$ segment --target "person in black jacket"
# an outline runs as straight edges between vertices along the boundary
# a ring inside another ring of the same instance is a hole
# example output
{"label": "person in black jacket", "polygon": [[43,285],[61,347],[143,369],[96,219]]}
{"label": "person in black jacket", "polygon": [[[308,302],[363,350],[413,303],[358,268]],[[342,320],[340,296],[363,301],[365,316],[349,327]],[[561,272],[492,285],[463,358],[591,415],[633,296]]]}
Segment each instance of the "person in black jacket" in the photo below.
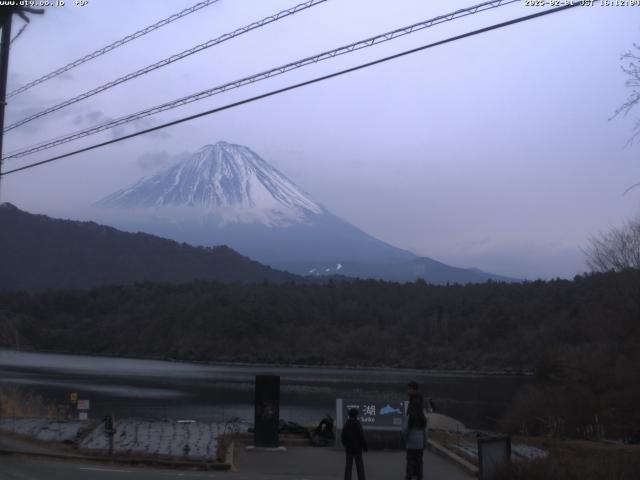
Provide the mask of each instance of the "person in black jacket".
{"label": "person in black jacket", "polygon": [[357,419],[359,413],[358,409],[353,408],[348,411],[349,417],[343,428],[341,436],[342,443],[345,449],[346,457],[344,480],[351,480],[353,462],[355,458],[358,480],[365,480],[365,474],[362,453],[368,451],[366,441],[361,423]]}
{"label": "person in black jacket", "polygon": [[424,411],[424,399],[418,388],[418,384],[414,381],[408,382],[408,390],[409,400],[407,408],[407,415],[405,423],[406,449],[406,472],[405,479],[410,480],[415,476],[418,480],[422,480],[423,476],[423,455],[426,444],[426,434],[427,420]]}

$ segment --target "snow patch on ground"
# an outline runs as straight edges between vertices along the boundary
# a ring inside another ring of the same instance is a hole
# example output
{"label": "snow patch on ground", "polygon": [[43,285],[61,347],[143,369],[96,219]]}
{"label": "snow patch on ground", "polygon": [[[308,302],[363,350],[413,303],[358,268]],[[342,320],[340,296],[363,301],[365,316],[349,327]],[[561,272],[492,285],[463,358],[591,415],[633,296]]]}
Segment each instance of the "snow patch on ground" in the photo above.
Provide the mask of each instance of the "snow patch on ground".
{"label": "snow patch on ground", "polygon": [[[542,449],[524,444],[512,444],[511,449],[513,460],[519,460],[524,459],[529,460],[539,458],[543,458],[547,456],[548,452]],[[455,444],[449,445],[464,454],[473,458],[477,458],[478,452],[477,443],[463,441]]]}
{"label": "snow patch on ground", "polygon": [[[218,437],[225,433],[226,424],[195,422],[188,423],[169,421],[150,421],[134,419],[116,420],[116,432],[114,438],[114,452],[119,453],[136,453],[152,455],[159,455],[197,459],[215,459]],[[103,424],[97,427],[82,441],[80,448],[90,450],[109,451],[108,437],[105,433]]]}
{"label": "snow patch on ground", "polygon": [[[158,455],[184,458],[196,460],[215,459],[218,445],[218,438],[225,433],[246,432],[249,425],[241,422],[207,423],[191,421],[163,421],[132,419],[116,420],[114,440],[114,453]],[[106,453],[109,448],[109,438],[105,431],[103,422],[96,426],[80,440],[80,438],[90,425],[88,422],[76,421],[59,421],[47,419],[17,419],[5,418],[0,421],[0,430],[26,436],[39,441],[59,443],[80,441],[78,448],[83,451]]]}
{"label": "snow patch on ground", "polygon": [[30,437],[40,441],[55,442],[66,442],[75,441],[82,429],[87,427],[87,423],[79,421],[58,421],[46,419],[17,419],[5,418],[0,421],[0,430]]}
{"label": "snow patch on ground", "polygon": [[451,444],[451,448],[452,447],[466,455],[472,458],[477,458],[478,453],[477,446],[473,444],[464,442],[466,443]]}
{"label": "snow patch on ground", "polygon": [[522,444],[512,444],[512,453],[516,458],[529,459],[543,458],[549,455],[547,451],[539,448],[528,445]]}

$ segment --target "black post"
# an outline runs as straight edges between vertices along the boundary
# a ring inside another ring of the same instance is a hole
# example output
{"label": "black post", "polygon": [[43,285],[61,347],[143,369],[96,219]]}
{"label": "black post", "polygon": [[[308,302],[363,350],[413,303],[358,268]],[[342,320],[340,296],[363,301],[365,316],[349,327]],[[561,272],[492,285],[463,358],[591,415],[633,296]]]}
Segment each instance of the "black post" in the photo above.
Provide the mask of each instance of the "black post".
{"label": "black post", "polygon": [[0,183],[2,179],[2,164],[4,128],[4,122],[6,99],[6,90],[8,73],[12,18],[13,11],[8,9],[1,13],[2,31],[0,49]]}
{"label": "black post", "polygon": [[280,377],[268,375],[257,375],[255,379],[255,399],[254,403],[255,409],[254,426],[255,430],[254,437],[254,445],[257,447],[278,447],[278,441],[280,398]]}
{"label": "black post", "polygon": [[104,422],[105,432],[108,437],[108,447],[109,455],[113,455],[114,451],[114,437],[116,432],[115,425],[115,417],[113,413],[112,413],[104,417]]}

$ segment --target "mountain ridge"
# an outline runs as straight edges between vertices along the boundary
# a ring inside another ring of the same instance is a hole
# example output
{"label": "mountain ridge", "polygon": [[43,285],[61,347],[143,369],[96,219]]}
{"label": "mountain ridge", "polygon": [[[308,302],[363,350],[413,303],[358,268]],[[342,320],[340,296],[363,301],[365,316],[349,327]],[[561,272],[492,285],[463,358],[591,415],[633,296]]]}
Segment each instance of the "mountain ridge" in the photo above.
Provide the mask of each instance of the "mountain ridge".
{"label": "mountain ridge", "polygon": [[414,281],[418,276],[431,283],[499,281],[518,281],[503,276],[450,266],[396,247],[376,238],[334,214],[248,147],[223,141],[203,146],[191,156],[149,178],[143,179],[96,202],[96,214],[103,222],[128,231],[140,230],[194,245],[227,244],[244,255],[275,268],[288,270],[301,276],[326,271],[328,265],[343,264],[346,269],[329,273],[396,281]]}
{"label": "mountain ridge", "polygon": [[249,222],[254,221],[268,225],[284,225],[304,220],[309,215],[326,213],[325,209],[283,174],[247,147],[222,141],[212,145],[205,145],[189,158],[149,178],[142,179],[130,187],[119,190],[95,203],[94,206],[105,208],[174,208],[187,207],[200,210],[204,214],[220,216],[223,221]]}
{"label": "mountain ridge", "polygon": [[34,291],[53,288],[60,289],[82,289],[105,285],[122,285],[146,281],[180,283],[198,280],[205,280],[235,283],[259,283],[265,281],[279,283],[304,280],[299,276],[263,265],[240,254],[227,246],[206,247],[195,247],[142,232],[128,233],[95,222],[55,219],[45,215],[33,214],[21,210],[13,204],[3,203],[0,207],[0,249],[3,253],[0,257],[0,290],[21,290]]}

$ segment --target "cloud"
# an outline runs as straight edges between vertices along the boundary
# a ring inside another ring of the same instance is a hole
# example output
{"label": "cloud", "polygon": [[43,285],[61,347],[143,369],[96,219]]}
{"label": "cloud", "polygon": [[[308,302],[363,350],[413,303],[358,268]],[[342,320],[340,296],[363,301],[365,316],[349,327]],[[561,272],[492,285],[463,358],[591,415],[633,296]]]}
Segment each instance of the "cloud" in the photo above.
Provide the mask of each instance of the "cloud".
{"label": "cloud", "polygon": [[43,102],[41,98],[35,95],[29,90],[14,97],[8,98],[6,106],[6,114],[5,125],[11,124],[24,118],[30,116],[43,110]]}
{"label": "cloud", "polygon": [[[72,120],[73,124],[81,128],[91,127],[112,121],[116,119],[107,115],[101,110],[88,110],[84,112],[76,114]],[[131,122],[120,125],[110,129],[109,132],[112,139],[118,138],[126,135],[150,128],[158,124],[158,122],[148,118],[143,118]],[[166,130],[160,130],[147,134],[149,137],[163,139],[171,138],[171,136]]]}
{"label": "cloud", "polygon": [[169,165],[177,163],[184,160],[190,156],[190,153],[185,151],[175,155],[170,154],[165,150],[159,151],[151,152],[140,155],[136,160],[137,166],[144,170],[153,170],[163,168]]}
{"label": "cloud", "polygon": [[483,270],[515,277],[532,279],[561,277],[570,278],[586,270],[585,258],[578,245],[564,244],[560,242],[542,242],[528,241],[494,242],[488,241],[483,243],[479,242],[474,246],[467,245],[468,249],[464,252],[459,250],[457,255],[446,259],[453,263],[479,267]]}
{"label": "cloud", "polygon": [[486,236],[479,239],[470,240],[465,242],[462,242],[460,246],[459,251],[472,251],[478,248],[480,248],[490,244],[492,240],[492,236]]}
{"label": "cloud", "polygon": [[[158,124],[158,122],[148,118],[143,118],[117,126],[111,130],[111,134],[112,138],[116,138],[150,128]],[[171,138],[171,135],[165,130],[160,130],[152,132],[144,135],[154,138],[163,139]]]}
{"label": "cloud", "polygon": [[106,116],[102,111],[94,110],[90,111],[76,115],[73,120],[74,125],[83,126],[87,126],[94,125],[102,121],[108,121],[112,119]]}

